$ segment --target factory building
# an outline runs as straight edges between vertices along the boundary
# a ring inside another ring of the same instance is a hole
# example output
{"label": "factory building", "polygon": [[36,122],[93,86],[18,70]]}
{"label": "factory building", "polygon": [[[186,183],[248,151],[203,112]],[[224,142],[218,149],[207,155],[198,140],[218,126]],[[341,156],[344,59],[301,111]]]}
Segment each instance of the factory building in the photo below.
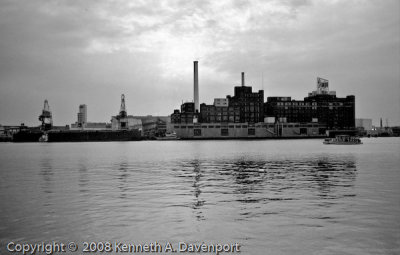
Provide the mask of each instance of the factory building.
{"label": "factory building", "polygon": [[242,72],[242,82],[241,86],[236,86],[234,89],[234,97],[226,96],[229,101],[229,106],[233,107],[233,109],[239,110],[240,114],[239,122],[244,123],[244,122],[253,123],[263,122],[264,118],[263,112],[264,96],[264,91],[260,90],[257,92],[253,92],[251,86],[245,86],[245,81],[244,72]]}
{"label": "factory building", "polygon": [[217,138],[251,138],[296,137],[302,136],[313,137],[319,137],[326,136],[329,130],[355,130],[355,96],[349,96],[342,98],[337,97],[335,91],[329,91],[329,83],[327,79],[317,78],[317,90],[313,91],[303,100],[294,100],[290,97],[268,97],[264,104],[264,91],[253,92],[251,86],[246,86],[244,73],[242,73],[241,86],[234,87],[234,95],[221,98],[214,99],[214,103],[209,105],[204,103],[200,104],[200,112],[196,106],[199,100],[198,89],[198,62],[195,60],[194,71],[194,102],[183,103],[180,110],[176,109],[171,116],[171,122],[174,130],[180,138],[198,139]]}
{"label": "factory building", "polygon": [[333,130],[351,130],[355,128],[355,96],[348,96],[344,98],[337,97],[335,91],[329,91],[328,80],[317,78],[317,90],[309,93],[309,96],[304,98],[304,100],[292,100],[291,97],[268,97],[264,107],[265,117],[274,117],[279,123],[317,123],[324,126],[328,129]]}
{"label": "factory building", "polygon": [[241,86],[236,86],[234,89],[234,96],[228,96],[225,98],[216,98],[213,105],[201,104],[200,107],[200,114],[199,121],[202,123],[242,123],[246,122],[251,123],[263,122],[263,108],[264,94],[263,90],[254,93],[251,86],[245,86],[244,73],[242,73],[242,82]]}
{"label": "factory building", "polygon": [[195,103],[193,102],[186,102],[181,105],[181,110],[174,110],[174,112],[171,116],[171,122],[174,123],[194,123],[195,120],[195,123],[198,115],[199,114],[195,114]]}

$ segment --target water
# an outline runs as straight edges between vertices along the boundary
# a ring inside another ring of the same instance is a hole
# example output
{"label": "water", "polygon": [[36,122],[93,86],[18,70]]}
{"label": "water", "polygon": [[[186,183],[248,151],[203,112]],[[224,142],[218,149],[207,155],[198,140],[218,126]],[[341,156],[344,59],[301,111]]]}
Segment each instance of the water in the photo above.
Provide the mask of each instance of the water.
{"label": "water", "polygon": [[351,146],[323,145],[321,140],[201,141],[156,141],[89,143],[50,143],[0,144],[0,254],[9,254],[5,247],[11,241],[18,243],[63,242],[75,241],[81,250],[83,241],[103,241],[131,243],[169,242],[177,247],[179,242],[200,243],[241,244],[241,254],[400,254],[400,138],[364,138],[363,145]]}

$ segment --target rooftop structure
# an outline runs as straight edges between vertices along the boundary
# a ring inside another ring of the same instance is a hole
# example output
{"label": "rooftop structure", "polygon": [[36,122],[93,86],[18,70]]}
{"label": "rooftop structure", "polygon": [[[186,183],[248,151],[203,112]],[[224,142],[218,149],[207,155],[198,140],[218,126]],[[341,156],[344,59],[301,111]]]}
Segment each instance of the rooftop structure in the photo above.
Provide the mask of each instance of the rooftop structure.
{"label": "rooftop structure", "polygon": [[329,81],[326,79],[322,79],[324,78],[317,77],[317,90],[310,93],[309,92],[309,97],[319,95],[336,95],[336,92],[334,91],[329,91]]}

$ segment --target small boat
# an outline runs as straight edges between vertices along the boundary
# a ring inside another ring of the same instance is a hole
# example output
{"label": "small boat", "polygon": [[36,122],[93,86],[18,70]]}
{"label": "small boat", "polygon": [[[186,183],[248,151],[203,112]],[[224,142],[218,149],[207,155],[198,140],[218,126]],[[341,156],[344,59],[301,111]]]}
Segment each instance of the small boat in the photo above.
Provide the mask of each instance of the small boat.
{"label": "small boat", "polygon": [[177,136],[175,132],[171,133],[166,133],[165,136],[161,137],[156,137],[156,140],[178,140],[181,138],[177,137]]}
{"label": "small boat", "polygon": [[48,142],[48,135],[49,134],[45,133],[39,138],[39,142]]}
{"label": "small boat", "polygon": [[346,135],[338,135],[334,138],[328,138],[324,140],[323,144],[330,144],[347,145],[353,145],[362,144],[360,138],[352,136]]}

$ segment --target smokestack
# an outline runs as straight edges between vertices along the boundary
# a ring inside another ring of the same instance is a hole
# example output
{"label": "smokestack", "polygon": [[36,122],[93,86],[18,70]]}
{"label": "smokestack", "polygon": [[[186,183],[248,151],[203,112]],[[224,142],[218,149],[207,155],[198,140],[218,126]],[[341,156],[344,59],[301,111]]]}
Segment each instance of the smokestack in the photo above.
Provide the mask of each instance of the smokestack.
{"label": "smokestack", "polygon": [[244,72],[242,72],[241,75],[241,82],[242,86],[245,86],[245,81]]}
{"label": "smokestack", "polygon": [[199,112],[200,111],[199,106],[199,96],[198,79],[198,61],[194,61],[194,96],[195,112]]}

